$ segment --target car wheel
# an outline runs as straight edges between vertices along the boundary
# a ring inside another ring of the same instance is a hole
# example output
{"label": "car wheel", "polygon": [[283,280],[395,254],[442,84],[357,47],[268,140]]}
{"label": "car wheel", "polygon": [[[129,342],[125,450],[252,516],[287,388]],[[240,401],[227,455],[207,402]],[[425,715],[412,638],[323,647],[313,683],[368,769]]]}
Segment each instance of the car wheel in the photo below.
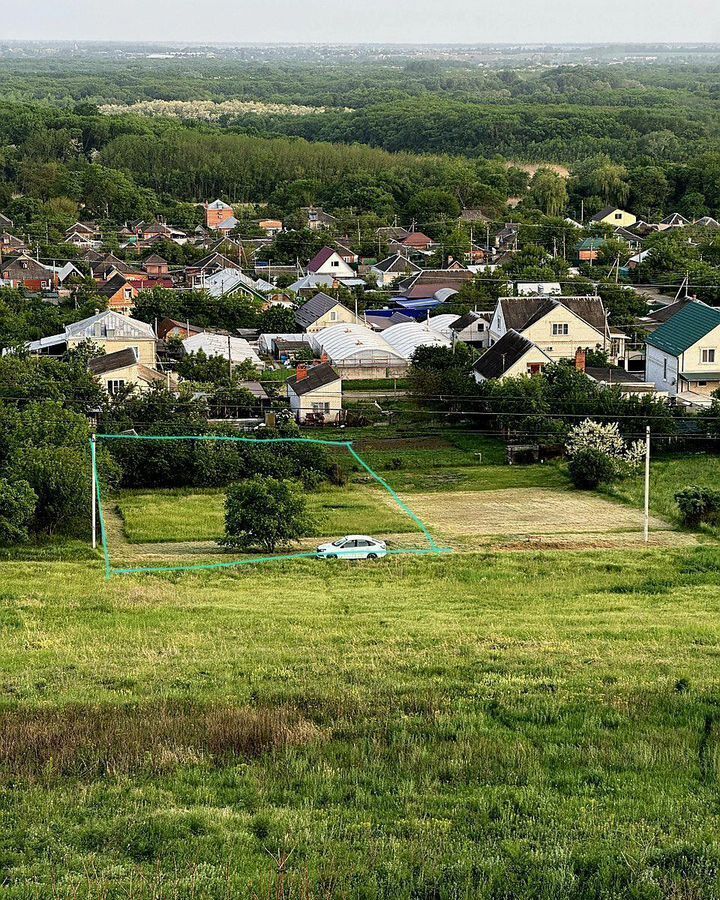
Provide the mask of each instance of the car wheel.
{"label": "car wheel", "polygon": [[369,553],[366,558],[369,560],[377,560],[378,557],[376,553]]}

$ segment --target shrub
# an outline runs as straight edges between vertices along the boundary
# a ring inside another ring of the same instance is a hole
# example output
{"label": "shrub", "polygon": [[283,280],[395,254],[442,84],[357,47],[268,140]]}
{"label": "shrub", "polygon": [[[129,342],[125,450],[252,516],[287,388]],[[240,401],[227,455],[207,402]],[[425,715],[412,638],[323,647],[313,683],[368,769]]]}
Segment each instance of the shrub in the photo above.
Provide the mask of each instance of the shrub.
{"label": "shrub", "polygon": [[695,527],[702,523],[714,524],[720,521],[720,491],[700,486],[690,486],[676,493],[675,498],[683,522],[686,526]]}
{"label": "shrub", "polygon": [[278,546],[292,542],[305,534],[308,526],[305,499],[293,482],[269,477],[256,476],[246,481],[233,485],[228,490],[225,506],[225,536],[220,542],[224,547],[248,549],[258,547],[273,553]]}
{"label": "shrub", "polygon": [[583,489],[595,489],[602,483],[611,482],[617,475],[615,463],[608,455],[599,450],[589,448],[578,451],[571,459],[569,463],[569,474],[576,487]]}
{"label": "shrub", "polygon": [[0,482],[0,545],[11,545],[21,543],[28,539],[28,527],[35,511],[37,496],[27,481],[21,480],[13,483],[3,478]]}
{"label": "shrub", "polygon": [[91,481],[89,462],[85,453],[65,447],[28,448],[19,452],[16,459],[15,470],[21,478],[26,480],[36,495],[37,501],[32,526],[34,531],[53,534],[60,530],[68,534],[84,519],[88,520],[90,507]]}

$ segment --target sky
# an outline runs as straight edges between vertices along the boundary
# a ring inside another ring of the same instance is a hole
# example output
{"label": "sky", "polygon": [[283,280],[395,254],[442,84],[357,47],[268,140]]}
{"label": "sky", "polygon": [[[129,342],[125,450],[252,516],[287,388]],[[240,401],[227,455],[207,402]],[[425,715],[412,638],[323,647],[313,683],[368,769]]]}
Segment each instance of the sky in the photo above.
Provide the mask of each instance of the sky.
{"label": "sky", "polygon": [[571,42],[720,42],[720,11],[717,0],[604,0],[595,4],[582,0],[513,0],[507,4],[492,0],[261,0],[214,0],[210,4],[191,0],[126,0],[111,3],[107,0],[25,0],[19,6],[16,0],[0,0],[0,42],[4,39],[232,42],[400,43]]}

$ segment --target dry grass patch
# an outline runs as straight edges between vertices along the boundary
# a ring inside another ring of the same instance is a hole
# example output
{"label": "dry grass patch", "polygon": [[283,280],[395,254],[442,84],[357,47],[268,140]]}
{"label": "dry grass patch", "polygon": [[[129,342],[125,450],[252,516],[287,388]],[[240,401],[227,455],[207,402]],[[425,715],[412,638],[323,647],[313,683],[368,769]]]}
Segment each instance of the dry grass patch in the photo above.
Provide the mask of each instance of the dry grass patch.
{"label": "dry grass patch", "polygon": [[236,759],[254,758],[265,752],[308,744],[319,739],[320,729],[289,706],[272,709],[176,702],[123,706],[74,704],[58,708],[20,708],[0,713],[0,776],[10,780],[18,778],[31,780],[50,775],[92,777],[140,772],[160,773],[183,765],[214,764]]}
{"label": "dry grass patch", "polygon": [[[414,494],[408,497],[411,507],[429,526],[449,535],[472,535],[577,534],[631,531],[642,529],[643,519],[640,511],[618,505],[591,493],[557,491],[538,488],[521,488],[508,490]],[[669,525],[654,516],[651,522],[652,530],[669,529]]]}

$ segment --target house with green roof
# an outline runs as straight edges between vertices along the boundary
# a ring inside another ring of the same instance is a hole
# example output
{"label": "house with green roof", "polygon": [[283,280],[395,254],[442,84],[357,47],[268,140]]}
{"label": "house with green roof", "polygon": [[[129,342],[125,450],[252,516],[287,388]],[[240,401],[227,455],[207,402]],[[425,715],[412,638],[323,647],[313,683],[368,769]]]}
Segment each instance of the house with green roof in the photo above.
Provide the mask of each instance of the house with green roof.
{"label": "house with green roof", "polygon": [[657,389],[684,402],[700,405],[710,404],[712,393],[720,387],[720,308],[713,307],[694,299],[683,307],[646,338],[646,381],[654,383]]}

